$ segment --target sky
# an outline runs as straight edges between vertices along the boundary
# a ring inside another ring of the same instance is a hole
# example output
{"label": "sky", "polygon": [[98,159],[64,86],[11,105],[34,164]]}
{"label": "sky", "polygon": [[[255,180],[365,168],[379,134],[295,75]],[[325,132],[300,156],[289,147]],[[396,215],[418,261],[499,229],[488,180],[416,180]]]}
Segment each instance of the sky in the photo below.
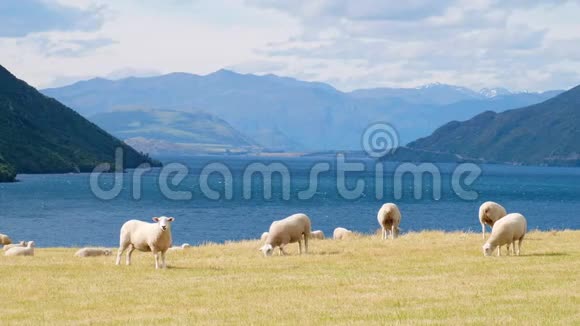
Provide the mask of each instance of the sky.
{"label": "sky", "polygon": [[380,0],[164,0],[1,0],[0,5],[0,63],[29,84],[41,88],[62,86],[81,80],[97,77],[116,79],[132,76],[150,76],[173,72],[205,74],[224,68],[243,73],[266,74],[271,73],[305,80],[326,82],[343,91],[375,87],[411,87],[438,82],[469,87],[473,89],[503,87],[518,91],[537,91],[572,88],[580,82],[580,0],[563,1],[559,0],[410,0],[402,1]]}

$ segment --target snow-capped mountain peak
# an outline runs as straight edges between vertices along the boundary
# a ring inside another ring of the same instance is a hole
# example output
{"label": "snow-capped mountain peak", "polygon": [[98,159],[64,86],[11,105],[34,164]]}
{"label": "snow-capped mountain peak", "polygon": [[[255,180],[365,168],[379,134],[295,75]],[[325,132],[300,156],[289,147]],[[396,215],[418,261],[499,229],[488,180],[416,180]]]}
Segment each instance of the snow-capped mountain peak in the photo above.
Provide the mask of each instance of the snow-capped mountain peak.
{"label": "snow-capped mountain peak", "polygon": [[491,98],[499,96],[512,94],[512,92],[507,89],[503,88],[484,88],[479,91],[479,93],[485,97],[490,98]]}

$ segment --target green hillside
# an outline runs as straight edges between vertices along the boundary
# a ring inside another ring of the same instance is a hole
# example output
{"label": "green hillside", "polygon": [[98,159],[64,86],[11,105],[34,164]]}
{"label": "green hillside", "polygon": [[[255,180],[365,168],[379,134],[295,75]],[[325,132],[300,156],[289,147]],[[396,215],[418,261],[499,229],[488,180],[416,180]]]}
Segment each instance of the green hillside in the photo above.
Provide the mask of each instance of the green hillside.
{"label": "green hillside", "polygon": [[467,157],[507,163],[541,165],[567,165],[576,166],[580,165],[580,85],[566,92],[542,103],[519,109],[512,110],[501,113],[485,112],[465,122],[453,121],[436,130],[431,136],[412,142],[408,146],[414,149],[457,154]]}
{"label": "green hillside", "polygon": [[46,97],[24,82],[18,79],[0,65],[0,181],[10,181],[10,176],[14,171],[20,173],[51,173],[84,172],[91,171],[97,164],[105,162],[114,162],[115,149],[119,147],[124,148],[124,168],[131,168],[145,162],[157,163],[112,136],[75,112],[54,99]]}

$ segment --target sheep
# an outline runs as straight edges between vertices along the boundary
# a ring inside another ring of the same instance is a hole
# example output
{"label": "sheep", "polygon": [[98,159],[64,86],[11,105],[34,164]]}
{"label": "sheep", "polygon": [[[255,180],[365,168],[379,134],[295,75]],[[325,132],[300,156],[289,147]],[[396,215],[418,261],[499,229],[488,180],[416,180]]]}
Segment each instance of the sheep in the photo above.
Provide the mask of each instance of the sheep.
{"label": "sheep", "polygon": [[11,238],[4,234],[0,234],[0,245],[7,245],[12,244]]}
{"label": "sheep", "polygon": [[337,228],[336,227],[333,233],[333,239],[336,240],[342,240],[352,236],[353,232],[347,229],[340,227]]}
{"label": "sheep", "polygon": [[260,242],[261,240],[262,242],[266,240],[268,236],[268,232],[263,232],[260,238]]}
{"label": "sheep", "polygon": [[6,251],[10,249],[10,248],[19,247],[26,247],[27,245],[28,244],[24,241],[20,241],[19,243],[15,244],[10,244],[4,245],[3,250]]}
{"label": "sheep", "polygon": [[174,246],[168,249],[168,251],[177,251],[184,250],[190,247],[191,247],[191,245],[187,243],[185,243],[180,246]]}
{"label": "sheep", "polygon": [[382,239],[384,240],[388,238],[388,231],[391,235],[391,239],[395,239],[398,235],[400,230],[399,227],[401,220],[401,214],[399,209],[396,204],[390,203],[385,203],[379,210],[377,216],[378,222],[382,229]]}
{"label": "sheep", "polygon": [[34,241],[29,241],[31,242],[28,242],[26,247],[13,247],[8,250],[5,252],[5,256],[34,256],[34,248],[35,244]]}
{"label": "sheep", "polygon": [[310,237],[312,239],[317,239],[321,240],[325,239],[325,236],[323,232],[324,231],[318,230],[311,232]]}
{"label": "sheep", "polygon": [[479,220],[482,227],[482,237],[485,241],[485,226],[487,223],[492,229],[496,221],[503,217],[507,215],[506,209],[499,204],[494,202],[489,201],[482,204],[479,209]]}
{"label": "sheep", "polygon": [[155,268],[160,269],[159,258],[161,258],[161,268],[166,268],[165,254],[172,245],[171,224],[175,219],[172,217],[153,217],[152,220],[156,223],[149,223],[137,220],[131,220],[126,222],[122,227],[120,231],[120,246],[117,254],[116,265],[120,265],[121,257],[124,251],[128,249],[126,260],[126,264],[131,266],[131,254],[136,249],[143,252],[152,252],[155,259]]}
{"label": "sheep", "polygon": [[75,253],[74,256],[79,257],[93,257],[104,256],[108,256],[112,255],[112,251],[108,249],[98,248],[82,248]]}
{"label": "sheep", "polygon": [[279,255],[287,255],[283,248],[288,244],[298,242],[299,246],[300,254],[302,254],[302,240],[304,241],[305,253],[308,253],[308,242],[311,232],[311,221],[307,215],[301,213],[295,214],[278,221],[273,222],[270,227],[265,243],[259,250],[266,256],[271,256],[275,247],[279,247]]}
{"label": "sheep", "polygon": [[[518,213],[513,213],[503,217],[494,224],[490,237],[483,246],[483,252],[485,256],[490,256],[496,247],[506,244],[507,246],[509,256],[510,246],[513,242],[513,253],[519,256],[522,242],[527,230],[527,222],[524,216]],[[498,257],[501,253],[498,249]],[[516,241],[518,241],[517,246],[517,250],[516,247]]]}

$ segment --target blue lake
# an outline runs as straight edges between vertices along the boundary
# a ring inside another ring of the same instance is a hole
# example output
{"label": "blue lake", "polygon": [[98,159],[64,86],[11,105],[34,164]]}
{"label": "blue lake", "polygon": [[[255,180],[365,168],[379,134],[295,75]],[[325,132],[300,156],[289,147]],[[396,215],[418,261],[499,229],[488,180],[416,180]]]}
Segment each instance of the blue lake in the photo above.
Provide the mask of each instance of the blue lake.
{"label": "blue lake", "polygon": [[[500,202],[510,212],[519,212],[527,216],[529,229],[580,229],[580,168],[519,167],[494,165],[481,165],[482,174],[472,185],[463,187],[478,194],[478,199],[468,200],[460,198],[451,188],[451,173],[456,165],[446,164],[438,165],[442,173],[441,199],[433,199],[433,184],[431,177],[424,177],[421,200],[413,197],[413,178],[407,174],[403,179],[402,198],[395,200],[393,172],[397,165],[393,163],[385,164],[382,180],[383,199],[376,199],[375,161],[364,161],[367,167],[365,171],[348,173],[346,183],[349,189],[353,189],[357,182],[364,182],[363,194],[355,199],[345,199],[337,190],[336,172],[332,159],[302,158],[274,159],[259,159],[265,163],[279,162],[286,166],[290,173],[290,199],[283,199],[282,178],[275,175],[272,182],[272,198],[265,199],[261,178],[254,178],[250,188],[251,200],[244,197],[243,173],[249,164],[256,162],[256,158],[228,157],[200,157],[172,160],[188,166],[188,175],[180,184],[168,186],[173,191],[185,191],[191,193],[192,199],[173,200],[164,195],[159,185],[159,169],[143,174],[140,196],[137,200],[133,198],[135,170],[125,173],[120,195],[111,200],[98,199],[91,190],[89,174],[43,175],[19,175],[20,182],[0,185],[0,232],[10,235],[13,240],[35,240],[39,247],[100,245],[117,247],[119,227],[128,219],[150,220],[152,216],[168,215],[176,218],[173,228],[174,242],[194,244],[256,238],[269,227],[271,222],[297,212],[304,212],[311,217],[314,229],[322,229],[328,237],[337,225],[365,233],[375,232],[378,227],[375,214],[383,202],[396,202],[402,210],[402,232],[436,229],[450,231],[480,231],[477,213],[480,203],[489,200]],[[199,174],[209,161],[226,165],[233,176],[232,199],[223,198],[224,188],[228,182],[220,174],[214,173],[208,176],[208,186],[222,194],[221,199],[213,200],[203,194]],[[298,194],[309,187],[312,166],[326,160],[333,165],[331,171],[320,173],[315,194],[309,199],[299,199]],[[105,187],[112,187],[113,175],[102,175],[99,182]]]}

